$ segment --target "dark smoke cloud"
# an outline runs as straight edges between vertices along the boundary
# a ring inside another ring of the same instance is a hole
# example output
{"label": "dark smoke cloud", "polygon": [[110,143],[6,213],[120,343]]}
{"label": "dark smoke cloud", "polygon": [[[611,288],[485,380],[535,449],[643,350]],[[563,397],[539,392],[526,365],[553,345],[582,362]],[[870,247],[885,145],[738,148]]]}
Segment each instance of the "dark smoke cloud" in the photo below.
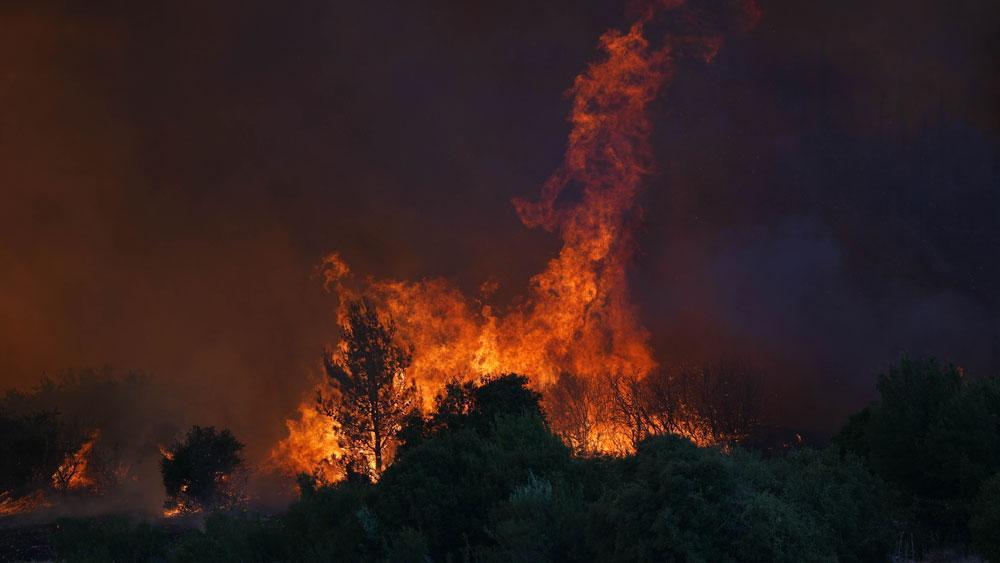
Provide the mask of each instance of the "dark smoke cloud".
{"label": "dark smoke cloud", "polygon": [[[512,298],[558,246],[557,239],[520,225],[509,199],[533,194],[563,156],[568,105],[563,93],[594,54],[599,33],[624,21],[621,5],[611,2],[449,4],[382,1],[353,3],[111,3],[98,7],[59,2],[11,2],[0,8],[0,47],[8,55],[0,90],[0,374],[4,386],[26,386],[65,367],[111,365],[147,370],[183,399],[184,420],[231,426],[259,455],[282,431],[280,422],[317,374],[318,352],[336,337],[331,301],[312,268],[325,252],[337,248],[354,269],[381,278],[447,277],[471,294],[487,278],[501,282],[500,298]],[[661,363],[741,356],[764,364],[778,381],[785,422],[829,428],[871,397],[873,372],[902,352],[935,353],[982,373],[997,370],[998,211],[997,7],[988,2],[765,2],[763,20],[751,35],[728,43],[713,66],[684,68],[656,110],[658,172],[644,196],[645,222],[633,283]]]}

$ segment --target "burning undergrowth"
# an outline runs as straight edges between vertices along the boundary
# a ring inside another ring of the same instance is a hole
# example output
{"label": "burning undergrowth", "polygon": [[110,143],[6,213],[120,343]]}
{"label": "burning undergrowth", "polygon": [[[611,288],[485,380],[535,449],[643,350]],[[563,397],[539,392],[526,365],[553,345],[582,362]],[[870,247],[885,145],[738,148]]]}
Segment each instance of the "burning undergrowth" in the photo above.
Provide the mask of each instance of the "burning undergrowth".
{"label": "burning undergrowth", "polygon": [[180,405],[155,379],[135,374],[120,375],[107,369],[70,372],[43,381],[35,388],[26,392],[8,392],[0,401],[0,416],[4,438],[3,483],[0,487],[0,516],[30,515],[44,519],[66,513],[83,514],[118,510],[155,513],[162,504],[162,488],[158,466],[157,445],[173,437],[182,423],[179,419]]}

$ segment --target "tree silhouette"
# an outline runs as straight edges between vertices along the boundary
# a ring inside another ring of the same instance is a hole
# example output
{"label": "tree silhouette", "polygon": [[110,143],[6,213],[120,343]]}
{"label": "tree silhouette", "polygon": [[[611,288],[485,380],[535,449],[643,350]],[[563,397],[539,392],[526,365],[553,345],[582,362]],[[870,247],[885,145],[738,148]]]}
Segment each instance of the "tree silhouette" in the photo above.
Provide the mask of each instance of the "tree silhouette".
{"label": "tree silhouette", "polygon": [[233,473],[244,464],[239,452],[245,447],[227,429],[217,433],[216,428],[193,426],[183,441],[174,444],[165,451],[161,463],[161,472],[168,499],[164,507],[181,512],[192,512],[204,509],[233,508],[243,501],[240,483],[233,483]]}
{"label": "tree silhouette", "polygon": [[325,396],[321,392],[318,398],[318,409],[337,423],[349,454],[349,462],[357,471],[359,462],[377,475],[381,474],[395,437],[405,418],[414,407],[416,395],[415,385],[405,379],[405,371],[411,363],[412,353],[395,341],[396,328],[391,320],[381,321],[375,306],[370,300],[364,298],[348,304],[341,345],[335,354],[327,354],[324,360],[326,372],[335,393]]}

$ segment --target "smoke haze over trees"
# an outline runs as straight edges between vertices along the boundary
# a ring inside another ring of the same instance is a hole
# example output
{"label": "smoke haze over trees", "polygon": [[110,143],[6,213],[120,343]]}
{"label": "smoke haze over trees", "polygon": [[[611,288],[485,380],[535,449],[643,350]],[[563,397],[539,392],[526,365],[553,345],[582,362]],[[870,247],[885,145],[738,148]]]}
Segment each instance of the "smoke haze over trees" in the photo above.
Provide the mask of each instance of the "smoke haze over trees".
{"label": "smoke haze over trees", "polygon": [[[618,2],[462,6],[440,3],[426,10],[401,2],[314,4],[221,3],[195,10],[117,2],[100,8],[15,0],[1,7],[4,51],[13,54],[0,101],[19,110],[2,117],[0,182],[6,201],[0,213],[0,372],[6,383],[28,388],[44,373],[105,363],[148,370],[189,398],[190,417],[277,439],[286,413],[320,375],[315,352],[337,337],[328,315],[334,306],[309,273],[318,258],[336,246],[359,271],[392,278],[446,277],[472,293],[486,280],[499,281],[498,298],[511,298],[550,255],[556,240],[522,227],[508,201],[534,192],[562,156],[567,102],[560,96],[595,51],[595,37],[623,22]],[[656,175],[645,190],[638,260],[630,279],[659,361],[703,364],[724,357],[746,357],[779,380],[786,397],[780,417],[827,430],[871,396],[867,378],[904,352],[937,354],[977,372],[997,372],[997,224],[997,143],[995,2],[962,2],[960,8],[888,0],[840,3],[767,2],[758,30],[723,50],[710,68],[685,68],[654,115]],[[196,398],[227,388],[222,404],[207,405]]]}

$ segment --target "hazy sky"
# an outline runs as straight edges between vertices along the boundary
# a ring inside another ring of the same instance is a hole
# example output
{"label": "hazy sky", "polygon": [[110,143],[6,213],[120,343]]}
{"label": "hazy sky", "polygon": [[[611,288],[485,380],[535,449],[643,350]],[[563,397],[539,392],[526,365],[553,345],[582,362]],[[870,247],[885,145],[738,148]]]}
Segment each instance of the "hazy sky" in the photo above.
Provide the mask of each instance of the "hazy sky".
{"label": "hazy sky", "polygon": [[[335,339],[334,298],[324,293],[313,269],[325,252],[338,249],[356,272],[391,278],[442,276],[471,291],[487,278],[500,281],[500,301],[513,298],[559,246],[555,235],[522,227],[509,199],[532,194],[561,160],[568,128],[566,88],[595,55],[598,35],[626,20],[619,2],[263,2],[67,2],[14,0],[0,5],[0,197],[0,383],[24,386],[63,368],[109,364],[152,372],[194,399],[200,416],[240,428],[280,419],[308,387],[324,345]],[[781,415],[791,424],[829,426],[873,396],[873,374],[902,353],[934,354],[983,374],[1000,370],[1000,10],[996,2],[872,1],[811,2],[763,1],[764,18],[751,35],[728,43],[713,66],[684,68],[654,108],[658,170],[641,201],[645,218],[631,284],[662,364],[741,357],[762,365],[779,381]]]}

